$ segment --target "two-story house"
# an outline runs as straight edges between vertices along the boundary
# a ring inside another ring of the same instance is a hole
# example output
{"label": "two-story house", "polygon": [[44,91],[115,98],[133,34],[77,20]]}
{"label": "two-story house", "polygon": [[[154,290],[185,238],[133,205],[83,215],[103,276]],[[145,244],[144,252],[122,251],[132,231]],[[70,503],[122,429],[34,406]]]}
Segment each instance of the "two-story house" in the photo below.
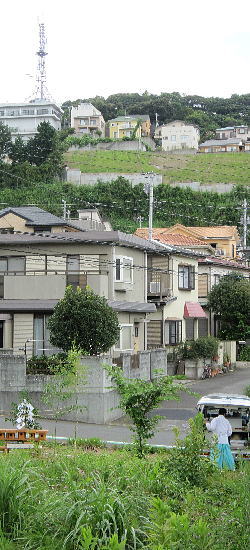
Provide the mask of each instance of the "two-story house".
{"label": "two-story house", "polygon": [[209,324],[209,330],[210,334],[217,336],[218,328],[218,323],[216,318],[212,312],[207,310],[207,298],[214,285],[218,284],[221,278],[226,275],[232,274],[236,274],[246,278],[250,279],[250,267],[235,261],[210,256],[210,257],[199,258],[198,263],[198,288],[199,302],[203,308],[207,311],[207,315]]}
{"label": "two-story house", "polygon": [[250,127],[246,125],[238,125],[240,126],[235,126],[220,128],[216,129],[216,139],[220,140],[224,140],[232,138],[236,138],[240,139],[244,141],[250,140]]}
{"label": "two-story house", "polygon": [[200,133],[198,127],[194,125],[187,123],[183,121],[175,120],[175,121],[156,127],[154,136],[157,141],[159,141],[162,147],[162,150],[170,152],[176,150],[192,150],[197,151],[200,137]]}
{"label": "two-story house", "polygon": [[131,138],[135,134],[134,138],[138,139],[142,137],[150,137],[150,120],[149,115],[134,115],[129,115],[119,116],[113,119],[109,120],[109,137],[113,139],[121,139],[127,137]]}
{"label": "two-story house", "polygon": [[207,315],[201,306],[198,301],[198,261],[199,255],[192,251],[169,246],[166,246],[164,253],[154,251],[148,253],[148,300],[156,305],[156,309],[155,313],[150,314],[150,319],[147,324],[147,339],[149,348],[166,346],[171,348],[186,340],[192,340],[208,334],[208,320]]}
{"label": "two-story house", "polygon": [[90,103],[86,102],[85,103],[81,103],[75,107],[71,107],[71,127],[75,129],[75,134],[80,135],[85,134],[89,134],[95,136],[99,136],[104,137],[105,133],[105,122],[101,112]]}
{"label": "two-story house", "polygon": [[148,288],[147,281],[147,253],[159,249],[157,244],[149,242],[141,238],[116,231],[78,231],[46,234],[28,233],[2,233],[0,241],[0,348],[11,348],[18,354],[21,347],[29,355],[35,354],[52,353],[47,325],[48,318],[59,299],[63,297],[67,285],[79,286],[83,289],[87,284],[98,294],[107,298],[112,308],[117,311],[121,327],[120,338],[115,347],[114,353],[118,354],[122,351],[137,351],[147,349],[147,325],[148,315],[156,310],[154,302],[147,303]]}

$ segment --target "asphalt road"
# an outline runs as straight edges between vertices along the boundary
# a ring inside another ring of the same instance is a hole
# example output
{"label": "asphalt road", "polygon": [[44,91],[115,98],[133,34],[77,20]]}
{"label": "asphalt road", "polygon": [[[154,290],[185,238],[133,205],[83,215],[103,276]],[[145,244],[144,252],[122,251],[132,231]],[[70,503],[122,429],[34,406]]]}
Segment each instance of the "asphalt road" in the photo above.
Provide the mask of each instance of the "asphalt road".
{"label": "asphalt road", "polygon": [[[243,394],[246,386],[250,384],[250,368],[238,369],[236,372],[225,375],[219,375],[215,378],[192,382],[188,382],[185,386],[193,392],[197,392],[197,396],[190,395],[182,391],[180,401],[167,401],[163,402],[161,407],[154,412],[165,417],[160,421],[158,430],[151,442],[152,444],[165,445],[170,445],[174,443],[175,437],[173,431],[173,426],[179,426],[181,437],[184,437],[188,429],[188,419],[196,413],[195,406],[200,396],[213,393],[234,393]],[[88,424],[79,422],[76,427],[76,433],[77,437],[85,438],[96,437],[106,441],[119,442],[131,442],[132,435],[129,426],[129,420],[124,417],[107,425]],[[62,437],[74,437],[75,433],[75,422],[63,421],[41,420],[43,429],[48,429],[50,436],[56,435]],[[12,427],[7,422],[5,427]]]}

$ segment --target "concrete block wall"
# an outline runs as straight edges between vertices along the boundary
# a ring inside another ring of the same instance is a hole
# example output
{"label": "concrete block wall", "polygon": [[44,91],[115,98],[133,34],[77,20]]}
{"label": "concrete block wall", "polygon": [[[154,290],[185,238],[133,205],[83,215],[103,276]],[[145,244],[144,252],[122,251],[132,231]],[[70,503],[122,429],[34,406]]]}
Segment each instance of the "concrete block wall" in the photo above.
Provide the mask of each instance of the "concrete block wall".
{"label": "concrete block wall", "polygon": [[[65,178],[67,182],[73,183],[77,185],[94,185],[100,182],[110,182],[115,181],[118,177],[122,177],[130,182],[134,186],[140,184],[144,184],[148,183],[148,178],[145,174],[137,173],[82,173],[80,170],[67,168],[65,172]],[[162,184],[163,178],[161,174],[154,174],[153,181],[155,186]]]}

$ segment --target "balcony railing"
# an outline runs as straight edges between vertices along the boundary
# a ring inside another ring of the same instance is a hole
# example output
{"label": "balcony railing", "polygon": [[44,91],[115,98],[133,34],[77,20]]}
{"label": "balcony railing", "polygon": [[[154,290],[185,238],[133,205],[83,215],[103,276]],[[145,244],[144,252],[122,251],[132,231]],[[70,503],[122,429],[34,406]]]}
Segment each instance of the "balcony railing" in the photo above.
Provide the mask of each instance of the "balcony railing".
{"label": "balcony railing", "polygon": [[172,294],[171,281],[171,277],[170,273],[157,272],[151,273],[149,272],[148,279],[149,277],[148,286],[148,296],[152,298],[154,297],[162,299],[168,297],[172,297],[173,293]]}

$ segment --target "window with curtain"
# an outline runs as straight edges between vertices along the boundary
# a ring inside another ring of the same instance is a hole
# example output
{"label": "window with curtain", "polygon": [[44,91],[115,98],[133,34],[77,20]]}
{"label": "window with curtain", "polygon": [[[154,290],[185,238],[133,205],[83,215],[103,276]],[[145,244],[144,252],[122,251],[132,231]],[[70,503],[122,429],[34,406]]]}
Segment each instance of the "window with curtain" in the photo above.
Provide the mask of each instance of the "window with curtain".
{"label": "window with curtain", "polygon": [[195,267],[190,265],[179,265],[178,268],[178,283],[179,289],[187,290],[191,290],[195,289]]}
{"label": "window with curtain", "polygon": [[33,351],[34,355],[38,356],[47,355],[51,355],[59,351],[53,347],[50,343],[49,337],[50,335],[47,323],[49,319],[50,315],[41,313],[42,314],[34,314],[34,334]]}
{"label": "window with curtain", "polygon": [[168,345],[174,345],[179,344],[182,340],[182,321],[180,320],[168,320],[170,321],[165,321],[165,344]]}

